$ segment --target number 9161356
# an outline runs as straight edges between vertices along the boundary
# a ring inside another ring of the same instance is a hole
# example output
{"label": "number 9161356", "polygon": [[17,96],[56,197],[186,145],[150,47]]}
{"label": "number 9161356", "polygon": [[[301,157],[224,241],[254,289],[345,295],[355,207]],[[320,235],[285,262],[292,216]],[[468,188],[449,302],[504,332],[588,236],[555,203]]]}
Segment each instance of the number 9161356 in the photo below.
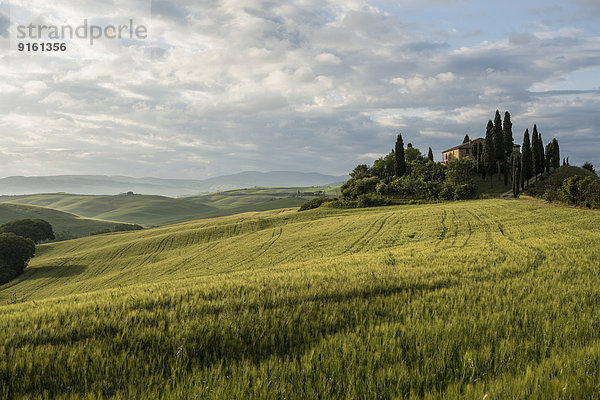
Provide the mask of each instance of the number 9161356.
{"label": "number 9161356", "polygon": [[31,43],[18,43],[17,47],[18,51],[39,52],[51,52],[66,51],[67,48],[66,43],[54,43],[46,42],[34,43],[36,42]]}

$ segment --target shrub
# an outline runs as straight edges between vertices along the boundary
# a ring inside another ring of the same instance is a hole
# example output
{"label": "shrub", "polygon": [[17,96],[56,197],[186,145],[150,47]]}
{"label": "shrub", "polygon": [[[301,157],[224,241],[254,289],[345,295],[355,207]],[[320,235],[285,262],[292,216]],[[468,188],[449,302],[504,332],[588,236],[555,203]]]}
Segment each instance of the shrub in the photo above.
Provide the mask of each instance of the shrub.
{"label": "shrub", "polygon": [[376,186],[379,181],[379,179],[375,177],[370,177],[368,178],[359,178],[361,179],[352,178],[342,185],[341,190],[343,196],[349,199],[356,200],[360,195],[369,193],[375,191]]}
{"label": "shrub", "polygon": [[305,203],[300,207],[298,211],[303,211],[317,208],[319,207],[326,202],[330,201],[330,199],[325,197],[320,197],[311,200]]}
{"label": "shrub", "polygon": [[358,197],[357,203],[357,207],[361,208],[370,207],[374,207],[388,205],[389,201],[382,197],[377,195],[371,194],[365,194]]}
{"label": "shrub", "polygon": [[477,190],[477,186],[473,183],[467,183],[463,184],[459,184],[454,186],[454,200],[464,200],[473,198]]}
{"label": "shrub", "polygon": [[13,233],[2,233],[0,236],[0,284],[7,283],[22,273],[30,259],[35,255],[35,244],[31,239],[19,236]]}
{"label": "shrub", "polygon": [[585,177],[579,176],[574,176],[565,180],[561,189],[561,200],[570,205],[591,208],[600,208],[600,179],[589,176]]}

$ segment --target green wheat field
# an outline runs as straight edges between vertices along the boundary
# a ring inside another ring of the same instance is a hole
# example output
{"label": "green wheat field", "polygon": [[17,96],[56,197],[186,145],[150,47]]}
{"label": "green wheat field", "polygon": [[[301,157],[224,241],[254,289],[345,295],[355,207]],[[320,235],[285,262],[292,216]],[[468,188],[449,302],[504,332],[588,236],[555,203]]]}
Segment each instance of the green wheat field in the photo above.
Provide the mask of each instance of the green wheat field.
{"label": "green wheat field", "polygon": [[282,209],[201,220],[142,231],[101,235],[40,246],[26,273],[0,289],[0,399],[573,399],[597,399],[600,395],[600,212],[560,207],[533,201],[505,201],[500,199],[349,210],[321,208],[304,212]]}

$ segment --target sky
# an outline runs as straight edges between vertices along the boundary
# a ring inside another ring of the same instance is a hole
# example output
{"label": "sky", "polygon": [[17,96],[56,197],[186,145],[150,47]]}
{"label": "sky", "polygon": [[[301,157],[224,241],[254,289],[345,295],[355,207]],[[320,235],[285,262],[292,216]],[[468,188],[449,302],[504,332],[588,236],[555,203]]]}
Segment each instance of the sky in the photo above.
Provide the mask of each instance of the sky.
{"label": "sky", "polygon": [[[398,132],[426,155],[429,146],[439,162],[441,151],[461,143],[465,133],[472,138],[484,136],[487,122],[497,110],[511,112],[515,142],[521,144],[524,130],[536,124],[546,144],[556,136],[572,166],[588,161],[600,168],[600,2],[596,0],[498,1],[464,0],[346,1],[158,0],[80,1],[4,0],[0,7],[0,176],[27,175],[96,174],[198,179],[245,171],[298,171],[345,175],[357,164],[368,163],[392,150]],[[51,38],[45,31],[41,39],[19,36],[18,26],[81,26],[85,22],[103,28],[122,25],[143,26],[147,35],[106,38]],[[43,42],[66,43],[66,51],[46,52],[18,51],[19,44]]]}

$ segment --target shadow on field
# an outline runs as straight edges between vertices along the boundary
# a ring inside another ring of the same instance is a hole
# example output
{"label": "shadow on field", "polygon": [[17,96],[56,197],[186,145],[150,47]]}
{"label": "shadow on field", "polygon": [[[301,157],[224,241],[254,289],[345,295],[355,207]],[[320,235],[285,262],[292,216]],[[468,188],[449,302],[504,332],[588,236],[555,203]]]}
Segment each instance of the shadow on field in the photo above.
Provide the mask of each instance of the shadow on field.
{"label": "shadow on field", "polygon": [[63,266],[51,266],[31,268],[27,268],[21,276],[22,280],[34,280],[44,278],[53,277],[55,278],[70,277],[78,275],[84,272],[87,267],[82,265],[65,265]]}

